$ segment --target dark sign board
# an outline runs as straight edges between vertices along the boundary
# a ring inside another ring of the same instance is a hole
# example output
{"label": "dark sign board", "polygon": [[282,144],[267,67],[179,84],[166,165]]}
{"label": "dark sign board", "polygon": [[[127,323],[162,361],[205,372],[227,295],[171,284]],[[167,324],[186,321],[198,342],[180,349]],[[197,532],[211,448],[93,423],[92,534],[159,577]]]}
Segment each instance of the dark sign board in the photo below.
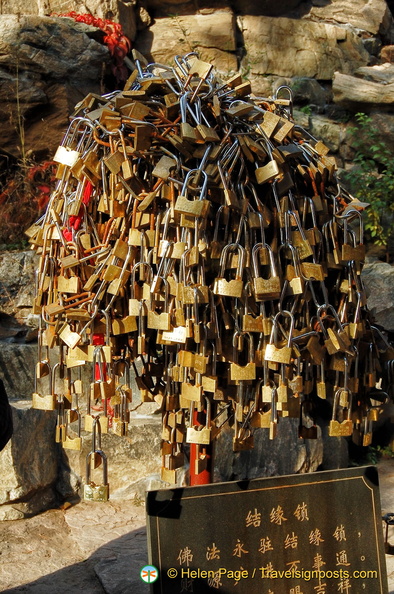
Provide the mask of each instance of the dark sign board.
{"label": "dark sign board", "polygon": [[159,578],[150,586],[153,594],[211,593],[244,594],[388,594],[377,471],[374,466],[341,470],[213,484],[202,486],[158,490],[147,493],[147,515],[149,555],[150,563],[159,569]]}

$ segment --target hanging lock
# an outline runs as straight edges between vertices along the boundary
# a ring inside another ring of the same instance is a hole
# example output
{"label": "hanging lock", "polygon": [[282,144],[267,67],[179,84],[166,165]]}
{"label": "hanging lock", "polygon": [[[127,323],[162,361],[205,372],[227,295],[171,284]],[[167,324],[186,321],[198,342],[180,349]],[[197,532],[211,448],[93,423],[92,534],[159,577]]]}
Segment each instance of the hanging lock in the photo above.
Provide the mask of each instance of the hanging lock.
{"label": "hanging lock", "polygon": [[[268,361],[279,363],[290,364],[292,356],[292,338],[294,326],[294,316],[289,311],[283,310],[277,313],[274,318],[269,343],[266,345],[264,358]],[[287,338],[287,345],[282,347],[276,346],[279,323],[279,318],[282,316],[286,316],[290,318],[290,326]]]}
{"label": "hanging lock", "polygon": [[[100,420],[98,417],[94,419],[93,426],[92,450],[86,455],[86,481],[84,487],[84,500],[89,501],[104,502],[109,500],[109,491],[107,465],[107,457],[101,449],[101,431]],[[102,466],[102,483],[96,484],[91,478],[92,459],[95,459],[94,466]],[[96,459],[98,458],[101,462],[101,464],[97,464]]]}

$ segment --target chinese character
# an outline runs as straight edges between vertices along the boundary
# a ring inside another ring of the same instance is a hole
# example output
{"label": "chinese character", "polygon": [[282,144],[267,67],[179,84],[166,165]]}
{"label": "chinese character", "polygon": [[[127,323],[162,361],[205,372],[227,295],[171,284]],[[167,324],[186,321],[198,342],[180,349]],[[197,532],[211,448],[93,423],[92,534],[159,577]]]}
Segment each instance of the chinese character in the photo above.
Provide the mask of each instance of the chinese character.
{"label": "chinese character", "polygon": [[250,527],[252,525],[255,527],[259,527],[261,524],[261,513],[257,512],[257,511],[256,507],[253,515],[251,511],[248,512],[246,519],[246,527]]}
{"label": "chinese character", "polygon": [[262,575],[260,576],[263,578],[270,578],[271,573],[274,569],[272,563],[273,562],[270,562],[264,567],[259,568],[261,572]]}
{"label": "chinese character", "polygon": [[206,557],[208,561],[215,559],[220,559],[220,554],[219,556],[220,551],[216,546],[214,542],[212,545],[212,548],[208,547],[207,548]]}
{"label": "chinese character", "polygon": [[193,555],[188,547],[185,547],[183,550],[181,549],[177,558],[178,561],[179,559],[179,564],[182,565],[186,562],[187,567],[188,567],[193,558]]}
{"label": "chinese character", "polygon": [[277,509],[273,508],[270,514],[270,519],[271,523],[276,523],[277,525],[281,525],[283,521],[287,521],[287,520],[284,516],[284,512],[281,506],[280,505],[276,508]]}
{"label": "chinese character", "polygon": [[233,556],[241,557],[242,553],[248,554],[247,553],[249,552],[241,548],[244,546],[239,539],[237,539],[237,543],[235,547],[233,552]]}
{"label": "chinese character", "polygon": [[193,580],[191,579],[183,578],[181,581],[181,588],[180,593],[185,592],[193,592]]}
{"label": "chinese character", "polygon": [[220,581],[220,575],[219,571],[215,573],[213,577],[208,578],[208,586],[218,589],[223,585]]}
{"label": "chinese character", "polygon": [[263,553],[264,554],[265,552],[273,550],[272,544],[268,536],[265,538],[260,539],[260,545],[259,552]]}
{"label": "chinese character", "polygon": [[323,561],[322,556],[319,552],[314,558],[314,565],[312,566],[312,570],[313,569],[320,571],[322,567],[322,566],[326,564],[327,563]]}
{"label": "chinese character", "polygon": [[295,588],[291,588],[289,594],[304,594],[301,591],[300,586],[296,586]]}
{"label": "chinese character", "polygon": [[313,544],[318,546],[321,543],[319,542],[324,542],[324,539],[321,538],[321,534],[320,530],[316,528],[315,530],[310,532],[309,539],[310,544]]}
{"label": "chinese character", "polygon": [[336,552],[336,566],[342,565],[345,566],[349,566],[350,564],[348,561],[347,557],[347,553],[346,550],[341,550],[343,551]]}
{"label": "chinese character", "polygon": [[348,578],[342,580],[338,584],[338,592],[340,592],[342,594],[348,594],[351,587],[351,585]]}
{"label": "chinese character", "polygon": [[288,533],[284,541],[285,547],[285,549],[289,548],[293,548],[293,549],[297,548],[298,542],[298,535],[297,537],[293,531],[291,535],[291,537]]}
{"label": "chinese character", "polygon": [[316,594],[326,594],[326,588],[327,584],[326,583],[322,583],[318,582],[320,583],[316,586],[314,586],[314,590],[316,591]]}
{"label": "chinese character", "polygon": [[296,560],[285,564],[289,566],[289,567],[287,571],[297,571],[298,567],[298,565],[300,562],[300,560]]}
{"label": "chinese character", "polygon": [[339,542],[346,540],[345,530],[343,525],[339,526],[337,526],[333,534],[334,538]]}
{"label": "chinese character", "polygon": [[300,521],[309,520],[308,514],[307,505],[304,501],[302,504],[298,504],[298,505],[294,513],[295,517]]}

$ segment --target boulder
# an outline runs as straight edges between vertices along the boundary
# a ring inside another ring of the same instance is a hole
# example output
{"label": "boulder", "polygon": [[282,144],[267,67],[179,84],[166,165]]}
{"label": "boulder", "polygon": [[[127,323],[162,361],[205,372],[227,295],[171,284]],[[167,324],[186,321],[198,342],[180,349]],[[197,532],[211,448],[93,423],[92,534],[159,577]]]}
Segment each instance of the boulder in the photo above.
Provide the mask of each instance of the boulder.
{"label": "boulder", "polygon": [[293,77],[289,83],[294,95],[294,103],[304,105],[309,105],[324,106],[327,101],[327,93],[323,86],[315,79],[306,77]]}
{"label": "boulder", "polygon": [[[198,3],[198,12],[203,13],[231,6],[232,9],[238,14],[247,14],[273,16],[279,16],[287,13],[293,10],[302,3],[302,0],[282,0],[276,3],[269,0],[261,0],[258,2],[251,0],[232,0],[231,2],[224,0],[211,0],[208,2]],[[181,0],[147,0],[146,4],[149,11],[154,17],[170,16],[172,14],[190,14],[196,12],[196,3],[191,0],[184,2]]]}
{"label": "boulder", "polygon": [[383,262],[372,262],[364,266],[362,273],[362,279],[366,287],[368,299],[368,307],[374,317],[376,323],[380,325],[390,332],[394,332],[394,295],[393,291],[394,281],[394,266]]}
{"label": "boulder", "polygon": [[0,454],[0,474],[2,478],[0,488],[0,520],[8,520],[17,519],[37,514],[53,505],[56,501],[57,495],[55,489],[58,471],[59,446],[54,441],[55,414],[31,409],[29,404],[20,402],[12,404],[14,431],[13,437]]}
{"label": "boulder", "polygon": [[[37,359],[37,344],[7,343],[2,342],[0,352],[0,375],[4,383],[7,394],[10,399],[22,399],[31,401],[31,396],[34,389],[34,376]],[[42,380],[41,389],[44,390],[48,387],[47,378]]]}
{"label": "boulder", "polygon": [[[108,480],[111,499],[131,500],[141,492],[141,482],[145,484],[150,481],[149,476],[160,473],[161,463],[160,447],[161,433],[161,418],[157,416],[146,418],[132,417],[129,427],[129,436],[121,437],[112,433],[103,434],[101,438],[102,448],[108,459]],[[82,431],[82,450],[78,451],[63,449],[61,457],[61,466],[57,488],[63,498],[71,497],[77,494],[83,497],[83,485],[86,475],[86,456],[91,451],[92,443],[92,434]],[[102,481],[102,466],[92,472],[91,478],[98,484]]]}
{"label": "boulder", "polygon": [[320,2],[312,2],[313,6],[303,18],[319,21],[326,21],[338,23],[368,32],[372,34],[383,33],[387,33],[390,29],[392,25],[392,16],[385,0],[331,0]]}
{"label": "boulder", "polygon": [[380,54],[381,60],[384,62],[394,63],[394,45],[387,45],[382,47]]}
{"label": "boulder", "polygon": [[13,316],[19,323],[25,323],[28,315],[32,312],[32,308],[35,288],[35,271],[38,264],[38,258],[35,252],[31,251],[4,251],[0,253],[0,311]]}
{"label": "boulder", "polygon": [[378,65],[370,66],[366,66],[358,68],[353,74],[362,78],[369,81],[385,84],[389,84],[394,82],[394,64],[388,63],[390,62],[386,62]]}
{"label": "boulder", "polygon": [[272,74],[291,77],[308,77],[320,80],[331,80],[336,69],[350,74],[358,67],[368,64],[369,56],[360,39],[352,30],[330,24],[282,17],[274,18],[245,15],[238,18],[239,27],[243,36],[246,55],[244,67],[248,66],[252,75],[264,76]]}
{"label": "boulder", "polygon": [[355,76],[338,72],[335,72],[333,80],[333,99],[335,103],[353,109],[361,110],[369,109],[372,105],[389,106],[394,103],[394,83],[387,83],[375,82],[361,79]]}
{"label": "boulder", "polygon": [[372,126],[377,132],[379,137],[385,144],[389,150],[394,151],[394,115],[390,113],[383,113],[376,109],[372,109],[370,113],[372,120]]}
{"label": "boulder", "polygon": [[121,23],[125,34],[133,40],[143,17],[143,8],[137,0],[85,0],[82,4],[75,0],[36,0],[36,2],[27,3],[23,0],[5,0],[2,4],[2,14],[16,14],[44,16],[67,13],[74,11],[80,14],[86,14],[87,13],[99,18],[113,20]]}
{"label": "boulder", "polygon": [[200,59],[214,64],[217,71],[228,75],[229,72],[237,70],[237,60],[235,55],[236,43],[235,16],[230,9],[224,9],[202,14],[197,14],[182,16],[175,15],[169,18],[157,18],[152,26],[140,32],[134,47],[150,61],[166,64],[172,63],[175,55],[183,55],[192,51],[199,51]]}
{"label": "boulder", "polygon": [[332,152],[337,153],[345,138],[346,132],[346,128],[344,124],[334,122],[330,119],[323,116],[312,114],[309,119],[309,131],[314,137],[322,140]]}
{"label": "boulder", "polygon": [[75,23],[73,19],[44,17],[28,15],[22,16],[3,14],[0,18],[0,95],[3,99],[0,109],[0,116],[2,120],[2,147],[18,157],[30,150],[44,158],[51,156],[59,143],[68,125],[68,117],[77,101],[81,99],[89,92],[100,92],[100,82],[103,70],[103,64],[109,63],[110,57],[108,49],[93,38],[103,36],[97,29],[80,23]]}
{"label": "boulder", "polygon": [[282,475],[298,473],[312,472],[318,469],[323,459],[323,444],[321,436],[321,431],[318,427],[318,439],[311,439],[305,440],[298,437],[299,419],[281,418],[278,423],[277,437],[273,440],[269,440],[268,429],[257,429],[254,434],[254,449],[235,453],[232,450],[232,443],[233,431],[225,428],[219,436],[215,448],[215,480],[219,481],[238,480],[268,476]]}

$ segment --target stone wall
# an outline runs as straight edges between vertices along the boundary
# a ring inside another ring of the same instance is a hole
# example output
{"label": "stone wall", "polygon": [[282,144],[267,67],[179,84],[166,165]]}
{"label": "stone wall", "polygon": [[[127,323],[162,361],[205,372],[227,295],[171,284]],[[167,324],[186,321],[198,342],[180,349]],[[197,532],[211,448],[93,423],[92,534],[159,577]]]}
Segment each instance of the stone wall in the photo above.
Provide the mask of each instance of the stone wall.
{"label": "stone wall", "polygon": [[[19,0],[3,0],[0,10],[0,90],[3,131],[0,147],[18,157],[27,153],[39,159],[51,157],[65,130],[74,105],[89,92],[104,93],[110,61],[109,52],[102,43],[103,35],[99,30],[71,20],[49,16],[74,10],[119,21],[136,49],[150,61],[171,63],[175,55],[198,50],[202,59],[212,62],[223,78],[238,71],[252,83],[253,93],[265,96],[272,95],[280,84],[288,84],[294,89],[296,106],[312,108],[306,125],[329,144],[337,159],[339,167],[348,168],[354,155],[346,129],[353,124],[352,117],[358,110],[370,112],[377,127],[385,136],[390,146],[394,146],[394,128],[392,110],[394,99],[394,48],[391,44],[394,39],[393,18],[385,0],[335,0],[331,2],[291,0],[279,3],[230,1],[188,2],[148,0],[86,0],[83,5],[71,0],[35,0],[27,5]],[[295,113],[299,120],[304,114]]]}
{"label": "stone wall", "polygon": [[[26,4],[20,0],[2,0],[0,19],[0,85],[2,132],[0,147],[18,158],[26,152],[39,159],[51,157],[65,132],[73,106],[89,92],[104,93],[110,58],[109,52],[102,44],[103,34],[95,28],[49,15],[74,10],[120,21],[136,49],[152,61],[169,64],[175,55],[197,50],[203,60],[211,61],[224,79],[238,71],[251,82],[254,93],[264,96],[272,95],[281,84],[288,84],[294,89],[296,121],[328,144],[341,169],[351,167],[354,151],[347,130],[356,111],[367,110],[390,145],[394,147],[394,65],[394,30],[392,16],[384,0],[313,1],[287,0],[283,2],[219,1],[205,2],[85,0],[82,11],[79,3],[70,1],[38,0]],[[55,415],[31,410],[27,401],[32,391],[36,345],[32,342],[38,319],[31,313],[35,262],[31,252],[15,253],[0,256],[0,324],[2,344],[0,367],[9,393],[14,399],[15,437],[0,455],[0,473],[4,479],[0,493],[0,519],[12,519],[35,513],[79,492],[84,473],[85,456],[90,446],[91,435],[83,434],[83,451],[65,453],[53,442]],[[229,437],[224,431],[217,445],[220,463],[216,469],[216,479],[221,480],[332,468],[347,465],[347,452],[344,440],[330,438],[329,447],[324,447],[325,428],[314,443],[300,443],[284,456],[286,439],[296,433],[296,422],[286,418],[277,441],[268,444],[262,432],[256,436],[256,450],[250,455],[244,452],[233,456],[228,444]],[[160,465],[158,415],[152,415],[152,406],[145,416],[134,416],[129,440],[104,435],[104,448],[111,460],[109,479],[113,497],[131,498],[157,477]],[[371,293],[370,305],[380,323],[394,332],[391,274],[392,266],[375,261],[364,268],[364,280]]]}

